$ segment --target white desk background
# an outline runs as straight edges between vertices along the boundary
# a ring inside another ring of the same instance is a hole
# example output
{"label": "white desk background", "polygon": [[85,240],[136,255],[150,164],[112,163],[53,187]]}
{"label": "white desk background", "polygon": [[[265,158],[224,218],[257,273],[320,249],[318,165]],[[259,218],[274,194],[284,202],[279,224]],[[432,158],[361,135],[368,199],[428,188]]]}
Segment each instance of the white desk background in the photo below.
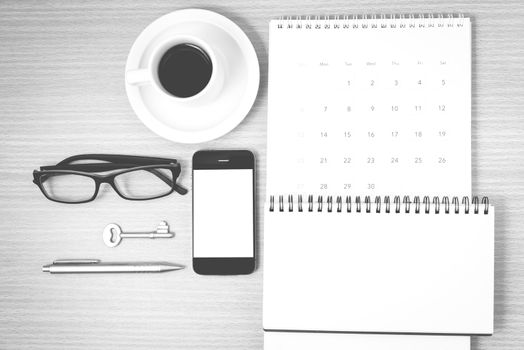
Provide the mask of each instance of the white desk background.
{"label": "white desk background", "polygon": [[[140,349],[262,349],[262,207],[265,190],[268,20],[283,15],[311,14],[412,13],[465,13],[473,18],[473,193],[488,195],[497,208],[496,228],[495,336],[472,338],[472,349],[521,349],[524,344],[524,4],[517,1],[476,2],[426,1],[422,4],[409,1],[308,1],[179,1],[105,2],[1,1],[0,7],[0,348],[81,349],[113,348]],[[239,277],[205,277],[197,275],[191,270],[191,196],[171,195],[165,198],[141,203],[122,200],[108,189],[92,204],[64,205],[47,201],[32,182],[32,170],[42,165],[51,165],[70,155],[85,153],[114,153],[174,157],[182,163],[181,183],[191,186],[191,155],[201,148],[246,148],[256,152],[258,163],[258,269],[253,275]],[[239,24],[253,42],[260,60],[261,82],[258,98],[250,114],[233,132],[215,141],[198,145],[176,144],[154,135],[136,118],[128,103],[124,88],[124,68],[127,54],[136,36],[154,19],[171,11],[188,7],[202,7],[220,12]],[[188,265],[186,270],[164,274],[78,275],[49,275],[41,272],[41,266],[57,258],[88,258],[108,260],[165,260]],[[172,240],[128,240],[115,249],[106,248],[100,237],[104,226],[112,221],[121,224],[124,230],[152,230],[161,219],[166,219],[177,234]]]}

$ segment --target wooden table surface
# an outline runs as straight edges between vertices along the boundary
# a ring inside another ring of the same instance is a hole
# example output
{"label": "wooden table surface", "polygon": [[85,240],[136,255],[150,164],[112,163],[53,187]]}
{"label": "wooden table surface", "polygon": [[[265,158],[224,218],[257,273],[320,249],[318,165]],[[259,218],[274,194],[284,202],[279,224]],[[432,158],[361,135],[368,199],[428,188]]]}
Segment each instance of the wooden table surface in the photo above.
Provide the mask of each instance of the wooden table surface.
{"label": "wooden table surface", "polygon": [[[85,153],[114,153],[176,157],[183,166],[182,183],[190,187],[190,158],[196,150],[204,148],[246,148],[255,152],[258,159],[258,194],[261,199],[265,192],[268,20],[282,15],[388,13],[463,13],[473,18],[473,193],[489,195],[496,208],[495,336],[472,338],[472,349],[519,349],[524,345],[524,4],[518,1],[467,2],[427,1],[419,4],[411,1],[289,1],[180,0],[176,1],[76,1],[72,2],[36,1],[0,1],[0,267],[0,348],[80,349],[125,348],[141,349],[196,348],[262,349],[262,220],[258,220],[259,267],[253,275],[238,277],[202,277],[191,271],[191,197],[174,194],[162,199],[138,203],[122,200],[110,191],[104,191],[96,201],[82,205],[64,205],[47,201],[32,183],[32,170],[42,165],[51,165],[70,155]],[[176,144],[156,136],[136,118],[126,98],[123,73],[127,54],[134,40],[144,27],[161,15],[187,7],[206,8],[224,14],[240,25],[255,45],[261,68],[261,83],[257,101],[247,118],[232,132],[216,141],[195,145]],[[169,274],[77,275],[49,275],[41,272],[41,266],[57,258],[82,258],[86,256],[108,260],[165,260],[185,264],[190,268]],[[177,234],[173,240],[127,241],[116,249],[106,248],[100,237],[106,223],[118,222],[126,229],[153,229],[161,219],[167,220]]]}

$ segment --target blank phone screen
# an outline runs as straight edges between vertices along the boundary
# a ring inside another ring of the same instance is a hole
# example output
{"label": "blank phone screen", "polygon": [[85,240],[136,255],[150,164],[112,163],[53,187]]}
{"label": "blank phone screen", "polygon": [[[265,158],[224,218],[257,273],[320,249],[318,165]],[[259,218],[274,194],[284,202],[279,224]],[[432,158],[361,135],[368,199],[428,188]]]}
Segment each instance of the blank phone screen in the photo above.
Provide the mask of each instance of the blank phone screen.
{"label": "blank phone screen", "polygon": [[249,258],[254,257],[254,236],[253,169],[222,169],[200,170],[194,169],[193,174],[193,254],[195,258],[227,258],[236,257]]}

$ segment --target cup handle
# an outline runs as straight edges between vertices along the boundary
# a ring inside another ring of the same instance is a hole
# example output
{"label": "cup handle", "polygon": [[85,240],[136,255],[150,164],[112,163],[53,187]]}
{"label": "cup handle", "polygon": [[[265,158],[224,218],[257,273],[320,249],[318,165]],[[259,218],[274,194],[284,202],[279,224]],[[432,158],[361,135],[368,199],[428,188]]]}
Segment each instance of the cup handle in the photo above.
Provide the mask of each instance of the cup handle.
{"label": "cup handle", "polygon": [[138,70],[133,70],[127,71],[125,75],[126,81],[128,84],[133,85],[140,85],[149,83],[151,80],[148,69],[136,69]]}

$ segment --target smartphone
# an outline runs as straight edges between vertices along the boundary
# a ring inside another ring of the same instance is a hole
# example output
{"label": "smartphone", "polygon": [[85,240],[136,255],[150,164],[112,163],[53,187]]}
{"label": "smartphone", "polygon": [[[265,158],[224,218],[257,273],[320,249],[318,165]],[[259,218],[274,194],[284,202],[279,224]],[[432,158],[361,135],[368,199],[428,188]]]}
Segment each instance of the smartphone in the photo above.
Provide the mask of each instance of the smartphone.
{"label": "smartphone", "polygon": [[248,274],[253,272],[255,268],[255,160],[252,152],[244,150],[203,150],[195,153],[193,157],[192,190],[193,198],[193,268],[196,273],[204,275],[229,275]]}

